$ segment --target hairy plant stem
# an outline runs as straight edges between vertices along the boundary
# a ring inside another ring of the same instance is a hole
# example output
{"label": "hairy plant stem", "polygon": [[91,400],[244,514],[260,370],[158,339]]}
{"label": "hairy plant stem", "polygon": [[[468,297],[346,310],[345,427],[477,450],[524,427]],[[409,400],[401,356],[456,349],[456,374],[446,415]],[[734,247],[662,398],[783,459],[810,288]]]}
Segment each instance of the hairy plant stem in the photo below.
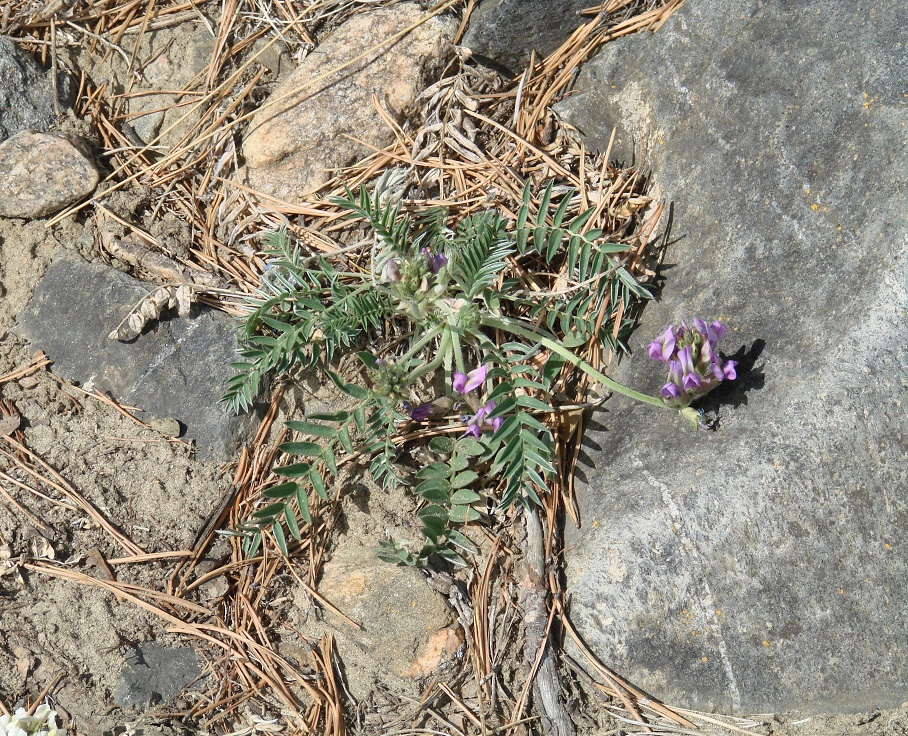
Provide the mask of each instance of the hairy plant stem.
{"label": "hairy plant stem", "polygon": [[[450,332],[441,328],[434,328],[430,333],[433,337],[441,332],[442,336],[437,355],[432,361],[414,371],[409,378],[409,382],[412,383],[428,373],[433,373],[443,362],[446,354],[450,351],[451,342],[450,337]],[[412,348],[405,357],[411,357],[416,351]],[[429,340],[420,341],[422,344],[420,348],[426,344]]]}
{"label": "hairy plant stem", "polygon": [[558,342],[525,326],[516,320],[488,315],[481,315],[481,324],[486,327],[496,328],[538,343],[551,350],[584,372],[592,378],[618,393],[641,402],[664,409],[669,408],[661,398],[641,393],[620,384],[594,368]]}

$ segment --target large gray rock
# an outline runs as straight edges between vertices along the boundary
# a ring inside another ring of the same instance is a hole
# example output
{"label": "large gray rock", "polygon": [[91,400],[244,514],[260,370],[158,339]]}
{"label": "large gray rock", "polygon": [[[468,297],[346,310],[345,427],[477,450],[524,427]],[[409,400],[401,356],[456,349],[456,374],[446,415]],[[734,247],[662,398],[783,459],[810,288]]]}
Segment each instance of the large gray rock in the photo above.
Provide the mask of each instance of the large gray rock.
{"label": "large gray rock", "polygon": [[56,374],[82,383],[93,380],[95,386],[121,402],[144,409],[143,420],[174,418],[184,425],[186,438],[195,439],[200,457],[222,461],[228,459],[256,420],[255,415],[228,416],[218,402],[233,371],[228,365],[235,360],[235,329],[231,319],[211,309],[194,306],[191,316],[182,318],[166,314],[132,342],[111,341],[107,336],[152,288],[123,273],[100,264],[92,264],[69,252],[53,262],[37,285],[32,300],[19,319],[18,332],[50,357]]}
{"label": "large gray rock", "polygon": [[[19,131],[28,130],[46,131],[54,121],[55,115],[53,91],[50,76],[27,54],[10,41],[0,37],[0,143]],[[59,90],[62,94],[68,87],[64,78],[61,74]]]}
{"label": "large gray rock", "polygon": [[655,37],[627,37],[609,46],[584,70],[565,114],[594,140],[606,141],[615,123],[652,173],[657,195],[675,205],[663,292],[646,310],[630,357],[615,375],[626,383],[656,393],[664,377],[646,357],[645,344],[668,324],[695,316],[722,317],[730,328],[724,348],[743,360],[737,385],[717,390],[706,405],[719,408],[721,422],[717,432],[694,431],[673,414],[616,398],[597,419],[610,430],[589,433],[580,499],[585,526],[567,533],[567,573],[573,620],[603,660],[655,695],[684,705],[740,712],[846,710],[899,705],[908,690],[908,560],[904,533],[908,523],[906,410],[908,406],[908,147],[908,25],[891,21],[905,9],[899,0],[799,3],[778,0],[698,0],[684,6]]}
{"label": "large gray rock", "polygon": [[529,62],[532,52],[536,52],[538,60],[554,51],[569,38],[574,30],[594,17],[579,15],[580,11],[593,5],[589,0],[482,0],[472,14],[461,44],[470,49],[479,60],[490,60],[501,65],[514,74],[520,73]]}

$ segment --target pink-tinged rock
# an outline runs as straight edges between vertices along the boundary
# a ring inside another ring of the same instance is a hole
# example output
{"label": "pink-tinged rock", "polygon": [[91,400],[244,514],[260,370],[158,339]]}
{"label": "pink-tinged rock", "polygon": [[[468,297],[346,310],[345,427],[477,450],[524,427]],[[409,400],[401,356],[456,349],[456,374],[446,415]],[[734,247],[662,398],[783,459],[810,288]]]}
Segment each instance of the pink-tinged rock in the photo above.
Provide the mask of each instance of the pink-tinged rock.
{"label": "pink-tinged rock", "polygon": [[349,136],[372,146],[382,147],[393,141],[394,134],[372,103],[373,94],[396,121],[401,122],[414,108],[418,94],[437,79],[453,53],[452,41],[457,27],[453,18],[437,16],[418,26],[399,41],[326,78],[313,81],[410,26],[425,15],[416,3],[404,3],[354,16],[325,39],[286,80],[278,86],[253,118],[242,149],[247,163],[244,175],[249,186],[267,195],[296,204],[331,178],[333,169],[349,165],[370,152],[369,148],[351,140]]}
{"label": "pink-tinged rock", "polygon": [[0,216],[34,219],[53,213],[90,195],[99,183],[99,174],[92,159],[83,147],[58,134],[23,131],[0,144]]}
{"label": "pink-tinged rock", "polygon": [[[366,673],[381,673],[382,681],[406,687],[407,683],[439,671],[454,659],[464,640],[463,635],[445,599],[429,586],[421,573],[413,567],[398,567],[378,560],[373,549],[343,543],[325,564],[318,590],[321,595],[363,628],[356,631],[346,624],[334,629],[340,658],[357,662],[357,667],[347,673],[349,686],[355,697],[366,696],[371,686]],[[326,619],[331,620],[332,614],[327,614]]]}

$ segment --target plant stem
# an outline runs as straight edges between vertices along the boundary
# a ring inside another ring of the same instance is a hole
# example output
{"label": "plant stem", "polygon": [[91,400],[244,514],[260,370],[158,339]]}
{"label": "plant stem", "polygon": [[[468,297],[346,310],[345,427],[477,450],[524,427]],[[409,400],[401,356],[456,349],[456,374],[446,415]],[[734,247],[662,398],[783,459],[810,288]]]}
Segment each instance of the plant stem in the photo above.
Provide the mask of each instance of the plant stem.
{"label": "plant stem", "polygon": [[450,350],[450,332],[445,329],[440,343],[438,353],[434,359],[429,363],[415,370],[409,378],[409,382],[412,383],[424,375],[435,371],[442,363],[446,355]]}
{"label": "plant stem", "polygon": [[441,333],[443,328],[441,327],[435,327],[427,332],[412,345],[405,355],[400,358],[401,362],[411,358],[429,342]]}
{"label": "plant stem", "polygon": [[616,392],[644,403],[662,408],[670,408],[663,402],[661,398],[638,392],[624,386],[609,378],[570,351],[555,340],[540,334],[532,329],[525,327],[517,321],[508,318],[483,315],[480,322],[485,327],[496,328],[541,344],[555,353],[559,355],[594,379]]}

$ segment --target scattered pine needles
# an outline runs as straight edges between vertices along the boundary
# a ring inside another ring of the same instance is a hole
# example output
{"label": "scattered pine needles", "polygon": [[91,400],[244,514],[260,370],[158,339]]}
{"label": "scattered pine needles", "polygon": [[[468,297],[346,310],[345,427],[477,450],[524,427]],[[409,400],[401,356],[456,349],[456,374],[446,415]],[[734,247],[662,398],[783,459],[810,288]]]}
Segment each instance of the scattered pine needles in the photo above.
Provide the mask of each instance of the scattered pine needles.
{"label": "scattered pine needles", "polygon": [[[551,106],[566,92],[579,66],[607,41],[636,31],[656,31],[685,0],[610,0],[583,12],[592,16],[553,55],[533,63],[517,79],[504,79],[463,56],[449,75],[422,93],[420,114],[410,127],[399,126],[374,99],[376,111],[394,132],[393,144],[369,153],[301,202],[281,202],[238,183],[239,147],[246,124],[267,93],[269,74],[259,59],[273,43],[284,43],[298,61],[323,33],[353,14],[387,3],[362,0],[226,0],[222,3],[169,0],[88,0],[77,5],[9,0],[0,4],[0,30],[55,68],[65,48],[87,44],[100,54],[120,57],[137,87],[116,91],[80,77],[75,112],[91,124],[110,172],[93,200],[58,214],[53,223],[92,207],[109,214],[104,201],[119,189],[145,188],[154,219],[172,215],[190,224],[192,243],[185,253],[164,253],[190,272],[210,274],[240,293],[252,293],[265,266],[259,251],[261,233],[284,226],[312,253],[333,254],[357,240],[339,207],[330,198],[372,183],[389,169],[399,169],[414,197],[407,203],[416,209],[444,204],[455,220],[490,208],[512,216],[519,210],[527,181],[537,193],[552,179],[557,192],[572,187],[577,193],[566,216],[595,207],[586,229],[601,228],[611,241],[634,248],[625,266],[642,279],[659,233],[662,205],[651,205],[642,173],[610,164],[610,152],[588,152],[576,132],[561,122]],[[303,541],[292,546],[289,560],[267,538],[256,558],[243,559],[240,540],[233,539],[230,561],[202,574],[197,567],[219,529],[238,527],[258,505],[284,434],[275,427],[281,395],[277,391],[253,441],[241,452],[223,506],[215,510],[192,550],[146,554],[74,491],[60,475],[14,437],[0,437],[0,453],[40,487],[50,488],[101,525],[128,556],[105,563],[140,565],[175,558],[163,590],[143,589],[79,573],[47,560],[26,563],[30,572],[99,587],[162,618],[171,630],[191,638],[207,658],[210,684],[186,713],[187,720],[218,733],[277,732],[342,736],[349,731],[333,639],[309,640],[310,658],[302,665],[277,653],[266,605],[277,577],[290,573],[315,601],[329,610],[333,607],[317,593],[317,583],[338,505],[316,500]],[[504,532],[492,537],[484,561],[474,572],[459,614],[469,642],[462,673],[446,682],[432,682],[419,702],[405,708],[381,733],[537,734],[539,712],[530,707],[532,678],[508,679],[506,661],[523,635],[521,606],[514,592],[519,542]],[[565,595],[556,572],[538,568],[543,631],[528,664],[533,672],[542,670],[543,654],[564,636],[572,640],[587,660],[584,666],[558,656],[574,694],[595,710],[593,698],[623,721],[624,732],[662,732],[695,728],[696,714],[667,708],[609,670],[584,645],[561,606]],[[164,105],[174,121],[148,144],[136,143],[127,132],[129,102],[140,95],[143,40],[149,33],[183,23],[205,24],[215,38],[209,65]],[[539,513],[542,560],[560,560],[559,526],[565,516],[578,520],[572,478],[581,435],[587,384],[567,367],[559,387],[576,401],[559,414],[554,431],[560,471]],[[633,302],[616,294],[591,318],[612,326],[613,350],[592,344],[584,358],[596,368],[606,367],[634,322]],[[212,609],[191,602],[196,589],[218,577],[226,581],[226,592]],[[527,279],[527,288],[560,292],[569,287],[562,272],[542,281]],[[454,9],[469,12],[474,4],[448,0],[431,7],[425,17]],[[46,367],[41,355],[30,366],[0,379],[0,384]],[[552,218],[547,197],[532,200],[532,215]],[[137,235],[149,240],[140,223],[127,223]],[[222,22],[213,24],[218,5]]]}

